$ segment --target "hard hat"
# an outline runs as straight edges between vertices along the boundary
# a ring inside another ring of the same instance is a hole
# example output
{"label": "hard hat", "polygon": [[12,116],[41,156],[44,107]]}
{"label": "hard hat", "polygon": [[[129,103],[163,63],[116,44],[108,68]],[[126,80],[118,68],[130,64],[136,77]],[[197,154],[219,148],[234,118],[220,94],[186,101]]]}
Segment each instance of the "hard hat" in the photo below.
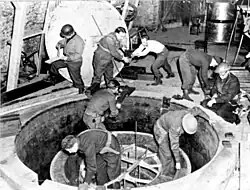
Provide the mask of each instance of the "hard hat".
{"label": "hard hat", "polygon": [[117,80],[113,79],[109,81],[108,87],[114,89],[115,88],[119,88],[120,86],[120,84]]}
{"label": "hard hat", "polygon": [[74,29],[72,26],[73,25],[67,24],[63,26],[61,30],[60,36],[64,37],[65,36],[70,36],[72,33],[73,35]]}
{"label": "hard hat", "polygon": [[230,66],[230,65],[224,62],[220,64],[219,64],[216,69],[215,72],[215,73],[219,73],[229,71],[231,67]]}
{"label": "hard hat", "polygon": [[185,132],[189,134],[194,134],[197,130],[198,123],[196,119],[192,114],[188,113],[185,115],[184,116],[182,120],[182,125]]}

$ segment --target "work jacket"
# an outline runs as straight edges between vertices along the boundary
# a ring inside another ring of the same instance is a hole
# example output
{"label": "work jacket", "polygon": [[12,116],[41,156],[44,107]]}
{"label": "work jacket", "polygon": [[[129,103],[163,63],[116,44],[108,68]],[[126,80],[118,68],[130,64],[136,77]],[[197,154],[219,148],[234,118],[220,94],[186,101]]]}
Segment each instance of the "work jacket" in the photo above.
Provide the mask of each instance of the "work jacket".
{"label": "work jacket", "polygon": [[175,158],[176,163],[177,162],[180,162],[179,143],[179,138],[184,132],[184,130],[182,126],[182,120],[185,114],[186,115],[188,113],[192,114],[194,116],[199,116],[205,119],[205,120],[209,120],[209,116],[203,111],[198,107],[193,107],[193,108],[185,110],[181,110],[169,111],[161,116],[157,121],[159,126],[163,128],[162,129],[166,131],[165,137],[163,138],[167,138],[169,137],[170,146]]}
{"label": "work jacket", "polygon": [[124,57],[120,50],[119,50],[121,47],[121,45],[115,34],[115,32],[112,32],[102,38],[99,42],[98,44],[98,48],[97,48],[96,52],[105,54],[105,56],[109,57],[111,60],[113,56],[114,57],[117,59],[122,60],[123,56]]}
{"label": "work jacket", "polygon": [[60,44],[60,47],[63,48],[63,52],[64,56],[67,56],[67,60],[65,61],[74,62],[82,61],[82,56],[85,45],[84,41],[83,40],[79,35],[76,34],[69,39],[64,39],[59,41],[58,44]]}
{"label": "work jacket", "polygon": [[198,68],[199,72],[199,76],[206,88],[208,85],[208,69],[212,60],[213,57],[212,56],[207,54],[204,52],[196,50],[190,49],[187,52],[187,59],[189,60],[190,64],[197,68]]}
{"label": "work jacket", "polygon": [[[85,160],[86,170],[85,179],[84,181],[89,184],[91,181],[97,170],[96,159],[96,155],[100,153],[103,149],[103,148],[107,146],[108,136],[109,131],[100,130],[94,129],[95,130],[90,130],[86,131],[81,134],[78,135],[79,145],[78,151],[85,156]],[[110,141],[110,147],[116,149],[114,150],[120,152],[120,148],[119,150],[114,144],[111,143],[114,143],[114,141]],[[113,134],[112,137],[110,138],[113,138]]]}
{"label": "work jacket", "polygon": [[93,116],[96,114],[96,116],[100,116],[104,115],[104,110],[105,112],[108,108],[111,111],[110,116],[117,116],[119,112],[117,108],[116,107],[116,98],[113,92],[109,89],[101,89],[94,93],[89,102],[87,107],[85,111],[85,113]]}
{"label": "work jacket", "polygon": [[211,91],[211,96],[213,96],[215,94],[219,95],[218,96],[216,99],[215,97],[216,103],[224,103],[231,102],[234,98],[236,95],[240,93],[240,83],[238,79],[234,74],[230,73],[229,73],[228,77],[223,80],[218,76],[217,77],[213,87]]}

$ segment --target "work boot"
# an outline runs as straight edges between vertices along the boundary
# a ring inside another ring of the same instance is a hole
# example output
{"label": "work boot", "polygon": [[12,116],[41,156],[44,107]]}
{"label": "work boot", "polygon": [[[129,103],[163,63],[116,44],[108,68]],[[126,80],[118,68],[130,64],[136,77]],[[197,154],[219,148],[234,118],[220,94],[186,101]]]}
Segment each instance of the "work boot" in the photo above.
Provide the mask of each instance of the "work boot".
{"label": "work boot", "polygon": [[193,102],[193,101],[189,96],[188,90],[183,90],[183,99],[185,99]]}
{"label": "work boot", "polygon": [[193,88],[189,89],[188,92],[190,94],[194,94],[196,95],[201,94],[197,91],[193,90]]}
{"label": "work boot", "polygon": [[78,89],[79,94],[83,94],[85,89],[84,87]]}
{"label": "work boot", "polygon": [[154,86],[162,84],[162,81],[160,77],[159,77],[157,78],[156,78],[155,82],[150,85],[153,85]]}
{"label": "work boot", "polygon": [[175,77],[175,74],[173,73],[171,73],[167,75],[166,78],[171,78]]}
{"label": "work boot", "polygon": [[86,90],[90,91],[90,94],[93,95],[94,93],[100,89],[100,83],[94,83]]}
{"label": "work boot", "polygon": [[44,81],[53,85],[55,85],[57,81],[55,76],[49,75],[48,77],[43,80]]}

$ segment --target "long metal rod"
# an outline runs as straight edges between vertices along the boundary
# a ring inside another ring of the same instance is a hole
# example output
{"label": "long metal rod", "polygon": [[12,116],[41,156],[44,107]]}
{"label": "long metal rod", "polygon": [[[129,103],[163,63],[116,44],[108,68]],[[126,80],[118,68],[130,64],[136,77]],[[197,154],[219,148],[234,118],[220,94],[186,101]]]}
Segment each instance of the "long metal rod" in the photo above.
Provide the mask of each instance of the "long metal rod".
{"label": "long metal rod", "polygon": [[242,41],[243,43],[244,34],[242,34],[240,41],[239,46],[237,50],[236,54],[234,58],[233,64],[231,65],[234,65],[238,57],[240,49],[241,49]]}
{"label": "long metal rod", "polygon": [[233,36],[235,29],[235,28],[237,24],[239,13],[239,11],[237,11],[236,19],[235,20],[232,31],[231,32],[230,38],[226,52],[225,57],[225,61],[227,61],[227,57],[231,44]]}

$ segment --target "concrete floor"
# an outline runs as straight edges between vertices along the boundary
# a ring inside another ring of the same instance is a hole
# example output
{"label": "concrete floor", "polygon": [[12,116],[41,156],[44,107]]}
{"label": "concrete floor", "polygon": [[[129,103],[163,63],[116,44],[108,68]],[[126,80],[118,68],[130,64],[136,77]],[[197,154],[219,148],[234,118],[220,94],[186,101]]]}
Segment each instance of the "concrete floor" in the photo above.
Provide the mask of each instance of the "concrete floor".
{"label": "concrete floor", "polygon": [[[250,127],[245,115],[241,118],[241,122],[239,125],[229,124],[221,119],[222,125],[228,127],[228,131],[232,131],[234,135],[236,144],[240,143],[241,155],[238,161],[239,164],[228,183],[226,190],[234,190],[238,189],[243,190],[250,190],[250,165],[248,164],[250,156]],[[25,101],[5,108],[1,108],[0,114],[8,112],[8,109],[12,108],[15,112],[20,114],[22,123],[26,122],[30,113],[28,110],[31,106],[40,105],[44,102],[48,101],[48,96],[52,100],[61,100],[65,97],[69,97],[76,98],[81,96],[77,95],[77,89],[73,88],[69,82],[65,81],[56,85],[24,97],[32,99],[31,97],[40,96],[39,101],[35,98],[27,103]],[[174,72],[177,76],[175,78],[167,79],[163,78],[163,85],[157,86],[146,86],[153,81],[131,80],[124,79],[125,84],[136,87],[138,92],[137,95],[147,96],[159,98],[162,98],[163,96],[170,97],[177,94],[182,94],[180,87],[181,83],[177,71],[175,61],[175,57],[179,56],[182,52],[171,51],[169,55],[169,60]],[[155,39],[161,41],[162,43],[184,48],[194,48],[193,42],[197,39],[201,39],[203,34],[196,36],[190,36],[187,27],[181,28],[169,29],[167,32],[149,33],[151,39]],[[191,95],[191,97],[194,101],[194,104],[185,100],[178,101],[187,105],[199,105],[201,101],[204,97],[197,81],[195,82],[195,90],[199,91],[201,95]],[[215,54],[224,57],[225,55],[226,46],[210,45],[212,46],[208,46],[208,53],[215,55]],[[140,60],[136,63],[132,63],[131,65],[145,66],[150,73],[150,66],[154,58],[148,55],[144,60]],[[228,55],[228,60],[233,60],[236,48],[232,47]],[[8,189],[2,175],[0,175],[0,188]],[[10,150],[6,149],[1,157],[1,161],[5,159]],[[7,142],[5,137],[0,140],[1,145]],[[60,93],[53,91],[60,89]],[[37,107],[37,112],[41,108]],[[9,140],[13,142],[13,137]],[[238,59],[244,59],[242,56]],[[167,74],[162,71],[165,76]],[[249,105],[249,102],[245,103]],[[32,112],[34,112],[33,108]]]}

